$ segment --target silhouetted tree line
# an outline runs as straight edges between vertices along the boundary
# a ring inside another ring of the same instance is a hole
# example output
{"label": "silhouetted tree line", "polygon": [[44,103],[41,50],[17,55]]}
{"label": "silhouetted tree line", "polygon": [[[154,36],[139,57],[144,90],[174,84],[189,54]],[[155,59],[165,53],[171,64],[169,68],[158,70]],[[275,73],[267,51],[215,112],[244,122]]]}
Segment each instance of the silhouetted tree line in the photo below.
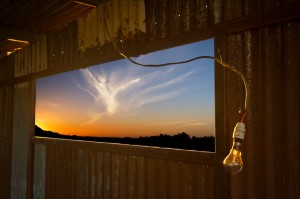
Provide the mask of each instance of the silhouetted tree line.
{"label": "silhouetted tree line", "polygon": [[169,148],[174,148],[190,150],[207,151],[215,152],[215,139],[213,136],[197,137],[190,137],[187,133],[183,132],[177,134],[172,136],[165,134],[161,134],[157,136],[144,136],[146,137],[140,136],[139,138],[123,137],[125,138],[113,137],[95,137],[89,136],[65,135],[50,131],[45,131],[35,125],[35,136],[46,137],[65,139],[82,140],[88,141],[105,142],[138,145],[153,146]]}

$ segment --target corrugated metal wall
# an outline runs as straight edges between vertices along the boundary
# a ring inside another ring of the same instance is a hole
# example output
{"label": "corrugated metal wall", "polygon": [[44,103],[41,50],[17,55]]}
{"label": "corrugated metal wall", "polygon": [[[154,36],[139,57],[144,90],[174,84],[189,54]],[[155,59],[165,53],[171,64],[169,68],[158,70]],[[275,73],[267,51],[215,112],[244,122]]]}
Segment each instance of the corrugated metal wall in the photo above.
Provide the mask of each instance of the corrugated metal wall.
{"label": "corrugated metal wall", "polygon": [[[38,198],[43,198],[43,182],[42,170],[39,166],[32,175],[32,153],[33,149],[30,143],[30,133],[33,133],[33,122],[32,114],[34,111],[34,105],[35,100],[30,82],[35,74],[45,74],[49,75],[48,71],[59,67],[70,66],[68,70],[76,68],[89,66],[90,55],[97,57],[113,52],[113,47],[109,43],[103,27],[103,2],[99,7],[83,18],[54,33],[43,36],[40,40],[10,56],[0,60],[0,79],[1,83],[0,96],[1,107],[0,116],[1,120],[0,133],[0,158],[1,162],[0,181],[1,185],[0,192],[1,198],[31,198],[31,192],[33,191],[33,197]],[[118,41],[117,45],[122,49],[126,46],[134,46],[145,42],[145,11],[144,2],[140,0],[118,1],[108,1],[107,8],[107,17],[108,28],[113,38]],[[34,160],[40,163],[44,163],[42,157],[36,154]],[[31,183],[34,179],[35,185],[31,191]],[[19,78],[18,83],[14,82],[15,78]],[[100,63],[98,61],[94,59],[92,63]],[[56,73],[64,70],[55,70]],[[112,14],[117,11],[118,15]],[[26,83],[22,83],[25,79]],[[83,61],[81,64],[79,60]]]}
{"label": "corrugated metal wall", "polygon": [[153,1],[149,0],[145,0],[146,5],[147,37],[148,40],[151,41],[173,36],[181,33],[195,30],[201,28],[206,27],[210,22],[210,17],[213,16],[214,11],[210,10],[210,2],[207,0],[200,0],[195,1],[191,0],[183,1],[161,0],[159,1],[155,0]]}
{"label": "corrugated metal wall", "polygon": [[44,71],[47,69],[47,40],[46,36],[43,36],[40,40],[33,44],[29,45],[29,46],[24,48],[20,51],[16,53],[14,57],[15,61],[14,70],[15,77],[17,77],[32,74],[37,72]]}
{"label": "corrugated metal wall", "polygon": [[35,144],[34,147],[34,153],[33,172],[33,197],[31,198],[38,199],[44,199],[45,197],[45,191],[46,171],[46,146],[41,144]]}
{"label": "corrugated metal wall", "polygon": [[[12,141],[13,121],[14,99],[14,85],[8,85],[0,87],[0,191],[1,197],[8,198],[10,197],[11,187],[10,188],[11,178],[11,170],[12,162],[11,164],[12,156]],[[13,68],[13,57],[7,57],[0,60],[0,80],[2,81],[11,79],[14,77]]]}
{"label": "corrugated metal wall", "polygon": [[12,139],[11,179],[11,185],[10,183],[11,191],[10,198],[27,198],[28,194],[28,189],[30,188],[30,184],[28,185],[30,181],[31,176],[30,171],[30,166],[32,165],[30,156],[31,152],[30,145],[30,136],[32,135],[33,125],[33,111],[32,90],[32,85],[28,82],[16,84],[14,90],[14,107]]}
{"label": "corrugated metal wall", "polygon": [[14,58],[13,56],[10,56],[0,59],[0,81],[10,80],[14,78],[14,69],[13,64],[14,66]]}
{"label": "corrugated metal wall", "polygon": [[12,122],[13,114],[13,90],[12,86],[8,86],[6,87],[1,87],[0,90],[0,146],[0,189],[1,197],[5,198],[9,198],[11,189],[10,187],[11,177],[11,173],[12,145],[12,128],[13,120]]}
{"label": "corrugated metal wall", "polygon": [[82,52],[89,48],[99,47],[110,41],[109,37],[105,31],[104,14],[105,11],[108,30],[115,43],[118,43],[122,48],[128,41],[132,40],[141,33],[145,33],[146,29],[145,18],[145,8],[144,1],[138,0],[126,0],[120,1],[116,0],[112,0],[106,2],[106,12],[105,9],[105,5],[103,2],[87,16],[78,20],[78,32],[79,48]]}
{"label": "corrugated metal wall", "polygon": [[[92,56],[97,59],[100,60],[103,55],[112,54],[117,54],[109,40],[109,38],[105,30],[104,18],[104,2],[101,2],[97,8],[92,10],[87,16],[79,18],[77,22],[73,23],[61,30],[48,35],[48,68],[52,68],[64,66],[68,66],[71,64],[78,65],[78,61],[83,59],[88,60]],[[145,10],[144,1],[138,0],[122,0],[124,1],[108,0],[106,7],[106,18],[108,30],[116,45],[121,49],[132,48],[146,42],[145,41],[145,33],[146,29],[145,18]],[[90,66],[86,61],[78,67],[85,67]]]}
{"label": "corrugated metal wall", "polygon": [[[300,128],[297,123],[300,119],[300,109],[298,101],[300,101],[300,96],[298,92],[300,85],[300,59],[297,53],[300,49],[300,24],[299,20],[289,21],[251,30],[227,35],[225,38],[225,57],[228,62],[243,71],[247,78],[249,83],[250,93],[250,108],[246,122],[247,132],[245,142],[245,151],[244,155],[245,167],[241,174],[229,177],[230,181],[229,198],[235,199],[240,198],[250,199],[259,198],[273,199],[280,198],[300,198],[299,186],[300,184],[300,159],[296,154],[300,154],[299,137]],[[242,108],[243,94],[236,92],[242,90],[242,84],[237,78],[228,73],[226,84],[227,90],[226,111],[229,130],[226,135],[230,138],[234,126],[239,117],[236,110]],[[259,10],[275,8],[291,2],[280,1],[248,2],[241,4],[237,1],[226,1],[224,8],[224,20],[226,20]],[[228,147],[232,144],[228,142]]]}
{"label": "corrugated metal wall", "polygon": [[[47,198],[118,198],[141,199],[145,198],[154,199],[164,198],[181,199],[207,198],[210,199],[214,198],[215,186],[214,169],[213,165],[214,153],[209,154],[197,152],[189,152],[169,150],[165,149],[159,153],[157,148],[130,146],[125,147],[121,145],[74,141],[60,140],[54,141],[50,139],[38,139],[36,146],[43,150],[36,151],[40,161],[36,163],[36,168],[46,162],[46,171],[39,173],[43,176],[38,179],[45,179],[45,187],[44,191]],[[38,194],[39,196],[43,195],[43,190],[38,182],[37,187],[41,188]],[[190,156],[189,161],[185,161],[185,156]]]}
{"label": "corrugated metal wall", "polygon": [[48,69],[56,67],[60,67],[73,62],[78,62],[78,60],[83,58],[82,52],[81,54],[79,50],[77,23],[73,23],[68,26],[64,28],[59,31],[47,35],[47,55],[48,61],[47,63]]}
{"label": "corrugated metal wall", "polygon": [[[300,58],[297,54],[300,49],[300,24],[299,19],[251,30],[226,35],[226,26],[224,33],[224,39],[216,43],[216,48],[224,49],[223,56],[226,61],[240,69],[246,76],[249,82],[250,93],[250,108],[246,123],[247,130],[244,155],[245,167],[240,174],[228,177],[228,198],[236,199],[241,198],[250,199],[271,198],[300,198],[299,188],[300,182],[300,159],[296,154],[300,153],[299,140],[300,128],[297,121],[300,121],[300,109],[299,105],[300,97],[298,92],[300,85]],[[146,5],[153,8],[147,10],[147,29],[147,35],[154,40],[170,37],[174,34],[181,34],[186,31],[193,31],[194,25],[190,27],[190,18],[196,18],[197,14],[191,5],[195,5],[199,1],[169,1],[148,1]],[[293,1],[243,1],[227,0],[225,1],[209,1],[208,6],[208,15],[205,19],[207,27],[216,23],[213,19],[218,18],[217,23],[231,20],[265,10],[278,8]],[[224,79],[226,94],[224,105],[224,111],[227,121],[224,129],[227,133],[227,138],[231,137],[233,128],[241,116],[238,111],[242,109],[244,96],[242,83],[236,75],[231,73],[225,73]],[[228,138],[227,150],[231,145],[231,139]],[[183,18],[181,13],[188,13],[188,17]],[[164,25],[155,25],[161,20]],[[187,6],[191,11],[186,11]],[[180,23],[174,23],[178,19]],[[179,5],[174,8],[173,5]],[[171,7],[175,9],[167,9]]]}
{"label": "corrugated metal wall", "polygon": [[[88,61],[78,65],[78,60],[88,60],[92,54],[95,57],[99,56],[99,60],[103,54],[115,53],[113,48],[105,31],[103,16],[104,8],[104,4],[102,1],[99,6],[91,11],[87,16],[81,17],[76,21],[56,32],[43,36],[40,40],[16,53],[13,55],[15,62],[14,71],[15,69],[15,77],[19,77],[29,75],[54,68],[73,65],[79,67],[88,67]],[[145,33],[146,29],[145,16],[145,10],[144,1],[140,0],[124,0],[120,1],[112,0],[108,0],[107,3],[106,17],[108,29],[114,41],[121,49],[128,48],[132,48],[140,44],[145,43]],[[118,13],[117,15],[112,13]]]}
{"label": "corrugated metal wall", "polygon": [[[245,167],[241,174],[232,177],[231,188],[231,198],[300,198],[300,193],[299,189],[300,181],[300,160],[297,154],[300,152],[299,139],[300,128],[298,124],[300,120],[300,108],[299,104],[300,98],[298,91],[300,87],[300,57],[297,55],[300,49],[300,22],[288,22],[259,29],[236,34],[228,35],[226,39],[227,45],[227,60],[232,64],[239,66],[246,76],[249,82],[250,93],[250,110],[246,121],[247,129],[247,134],[245,142],[245,151],[244,155]],[[228,110],[228,117],[230,125],[230,129],[232,129],[237,119],[236,111],[241,105],[241,97],[237,95],[235,89],[238,85],[237,81],[229,77],[228,86],[229,91],[227,96]]]}
{"label": "corrugated metal wall", "polygon": [[[144,27],[140,12],[128,8],[135,7],[142,7],[140,0],[134,1],[122,1],[123,5],[117,1],[109,1],[109,13],[124,9],[126,14],[109,19],[109,28],[116,41],[121,41],[118,45],[124,50],[134,47],[142,47],[142,44],[149,44],[170,39],[168,46],[172,47],[172,37],[174,45],[178,44],[177,39],[184,35],[186,39],[189,34],[197,38],[193,33],[202,34],[216,36],[215,48],[220,48],[224,59],[244,72],[249,82],[250,94],[250,108],[246,123],[247,131],[244,156],[245,167],[241,174],[233,176],[228,176],[227,193],[227,198],[235,199],[240,198],[251,199],[270,198],[300,198],[299,188],[300,171],[299,152],[299,127],[300,115],[299,111],[300,59],[298,54],[300,50],[300,26],[299,17],[275,23],[272,19],[273,15],[268,18],[258,18],[267,10],[278,9],[290,4],[300,2],[289,0],[264,1],[252,0],[241,1],[232,0],[145,0],[146,27]],[[100,63],[102,58],[113,51],[112,44],[102,42],[107,39],[102,29],[101,13],[103,8],[102,4],[87,17],[71,24],[58,32],[48,35],[46,40],[19,53],[0,61],[0,80],[10,80],[14,77],[26,76],[36,72],[64,66],[71,65],[70,70],[80,67],[85,67],[92,63]],[[12,132],[16,132],[19,127],[11,122],[18,120],[22,122],[22,116],[16,108],[13,120],[13,92],[14,86],[3,84],[0,90],[1,111],[0,152],[1,166],[0,187],[1,195],[10,194],[10,185],[2,182],[11,181],[9,168],[17,165],[11,165]],[[225,72],[223,79],[216,80],[216,84],[224,84],[225,95],[222,113],[217,115],[225,115],[223,127],[228,139],[227,150],[231,143],[231,135],[233,127],[240,118],[238,111],[243,105],[242,83],[235,75]],[[125,157],[117,155],[103,153],[103,159],[112,167],[106,167],[113,177],[113,161],[122,162]],[[143,165],[147,165],[159,168],[161,164],[146,158],[141,159],[135,156],[127,156],[127,162],[136,161]],[[248,20],[243,21],[244,17],[258,15],[257,23],[264,21],[261,25],[253,23],[248,27]],[[216,28],[236,19],[241,19],[236,28],[228,27]],[[76,150],[76,157],[94,156],[83,150]],[[174,164],[166,161],[166,165],[161,165],[166,170],[178,167]],[[48,148],[47,154],[56,154],[60,148]],[[66,169],[65,165],[53,165],[53,167],[45,167],[47,171],[52,168]],[[23,102],[22,96],[16,100],[15,107],[19,107]],[[116,184],[101,185],[111,191]],[[175,170],[181,173],[189,175],[190,170]],[[77,178],[81,177],[88,181],[84,173],[78,173]],[[160,178],[164,184],[171,175]],[[34,176],[43,183],[43,176]],[[88,187],[82,194],[91,193]],[[47,55],[43,55],[46,43]],[[95,27],[95,20],[99,20],[99,24]],[[84,167],[82,172],[89,172]],[[28,119],[23,124],[28,125]],[[131,32],[137,33],[132,37]],[[63,69],[55,72],[63,72]],[[285,10],[287,16],[289,11]],[[90,61],[91,56],[94,60]]]}

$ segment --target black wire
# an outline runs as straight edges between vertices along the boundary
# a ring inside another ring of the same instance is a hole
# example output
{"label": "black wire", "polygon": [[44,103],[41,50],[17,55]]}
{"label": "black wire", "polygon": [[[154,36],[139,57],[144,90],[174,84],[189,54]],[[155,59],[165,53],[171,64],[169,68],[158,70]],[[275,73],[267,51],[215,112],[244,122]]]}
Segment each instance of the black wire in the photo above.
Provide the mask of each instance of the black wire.
{"label": "black wire", "polygon": [[[127,59],[133,63],[137,65],[143,66],[146,67],[160,67],[172,65],[182,64],[190,62],[201,59],[214,59],[214,57],[210,56],[200,56],[187,60],[176,62],[171,62],[160,64],[145,64],[139,63],[135,61],[130,58],[126,57],[126,59]],[[121,55],[123,56],[122,53]]]}

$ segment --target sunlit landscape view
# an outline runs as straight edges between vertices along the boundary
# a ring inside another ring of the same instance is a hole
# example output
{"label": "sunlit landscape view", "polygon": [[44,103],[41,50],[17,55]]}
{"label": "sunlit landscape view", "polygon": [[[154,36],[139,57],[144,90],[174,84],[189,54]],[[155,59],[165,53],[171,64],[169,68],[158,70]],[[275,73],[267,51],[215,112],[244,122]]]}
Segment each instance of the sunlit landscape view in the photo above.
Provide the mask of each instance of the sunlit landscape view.
{"label": "sunlit landscape view", "polygon": [[[129,137],[152,136],[163,134],[174,135],[184,132],[192,137],[214,136],[215,115],[214,102],[214,60],[204,59],[184,64],[159,67],[143,67],[135,65],[125,59],[117,61],[101,64],[83,69],[38,79],[36,85],[36,105],[35,124],[42,129],[66,135],[105,137]],[[203,41],[147,54],[131,58],[138,62],[148,64],[154,64],[186,60],[197,56],[204,55],[214,56],[213,39]]]}

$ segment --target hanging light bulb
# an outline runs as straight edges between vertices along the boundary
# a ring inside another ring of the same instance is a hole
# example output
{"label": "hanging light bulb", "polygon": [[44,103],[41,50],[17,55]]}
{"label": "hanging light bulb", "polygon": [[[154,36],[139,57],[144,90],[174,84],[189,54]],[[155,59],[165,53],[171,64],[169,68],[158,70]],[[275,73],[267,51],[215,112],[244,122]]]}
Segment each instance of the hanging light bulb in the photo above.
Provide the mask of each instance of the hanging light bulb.
{"label": "hanging light bulb", "polygon": [[241,171],[243,167],[243,163],[241,155],[242,155],[241,150],[242,143],[244,139],[245,135],[245,124],[242,122],[238,122],[235,127],[234,129],[233,136],[233,144],[229,154],[228,155],[223,161],[223,163],[225,170],[231,174],[235,174]]}

